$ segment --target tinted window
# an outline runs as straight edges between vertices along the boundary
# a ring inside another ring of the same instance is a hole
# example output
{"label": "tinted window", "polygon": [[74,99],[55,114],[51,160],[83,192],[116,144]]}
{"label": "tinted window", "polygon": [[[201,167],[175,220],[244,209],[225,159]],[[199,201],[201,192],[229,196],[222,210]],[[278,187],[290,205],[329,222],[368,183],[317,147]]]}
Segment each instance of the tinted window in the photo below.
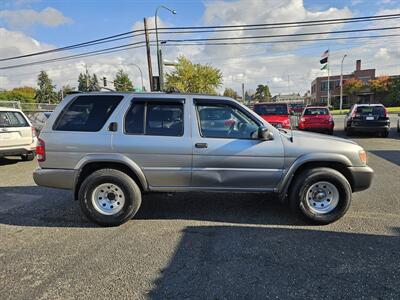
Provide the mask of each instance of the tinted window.
{"label": "tinted window", "polygon": [[125,120],[125,131],[126,133],[135,134],[144,134],[144,114],[145,104],[143,103],[132,104],[126,115]]}
{"label": "tinted window", "polygon": [[122,96],[94,95],[92,96],[79,96],[68,105],[62,112],[58,118],[53,128],[54,130],[69,131],[79,131],[94,132],[100,130],[123,98]]}
{"label": "tinted window", "polygon": [[221,105],[197,105],[198,116],[199,120],[201,134],[203,137],[222,138],[236,138],[249,139],[251,136],[258,128],[257,124],[244,113],[234,107]]}
{"label": "tinted window", "polygon": [[266,104],[264,105],[256,105],[254,106],[254,110],[257,114],[262,115],[288,115],[288,108],[286,104]]}
{"label": "tinted window", "polygon": [[125,122],[125,132],[132,134],[158,135],[161,136],[183,136],[183,104],[175,103],[133,103],[126,115]]}
{"label": "tinted window", "polygon": [[306,108],[304,111],[304,115],[329,115],[329,110],[325,108]]}
{"label": "tinted window", "polygon": [[356,114],[361,115],[374,115],[385,116],[385,108],[382,106],[358,106],[356,110]]}
{"label": "tinted window", "polygon": [[0,112],[0,127],[25,127],[29,126],[28,122],[27,121],[21,113],[17,112]]}

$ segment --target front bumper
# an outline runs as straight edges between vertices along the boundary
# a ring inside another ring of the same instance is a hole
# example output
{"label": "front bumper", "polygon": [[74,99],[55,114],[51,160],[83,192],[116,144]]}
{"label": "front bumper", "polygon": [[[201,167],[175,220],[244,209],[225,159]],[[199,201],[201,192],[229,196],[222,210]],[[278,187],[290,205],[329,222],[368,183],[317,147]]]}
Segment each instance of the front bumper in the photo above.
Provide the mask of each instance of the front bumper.
{"label": "front bumper", "polygon": [[33,173],[33,178],[36,184],[41,186],[64,189],[68,189],[72,190],[74,188],[77,171],[73,169],[50,169],[36,168]]}
{"label": "front bumper", "polygon": [[369,188],[371,185],[373,177],[373,169],[367,166],[363,166],[365,167],[348,167],[349,170],[351,174],[352,180],[352,186],[353,192],[356,192],[364,190]]}

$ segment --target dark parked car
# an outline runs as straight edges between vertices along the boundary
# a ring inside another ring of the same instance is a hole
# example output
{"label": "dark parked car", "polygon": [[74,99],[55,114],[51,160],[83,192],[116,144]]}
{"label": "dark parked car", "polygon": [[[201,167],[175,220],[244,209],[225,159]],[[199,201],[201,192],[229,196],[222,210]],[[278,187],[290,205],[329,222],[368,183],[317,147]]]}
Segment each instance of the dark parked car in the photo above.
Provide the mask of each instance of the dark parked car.
{"label": "dark parked car", "polygon": [[390,122],[388,114],[386,108],[381,104],[356,104],[351,107],[350,111],[346,114],[344,127],[347,135],[351,135],[357,132],[362,132],[379,133],[383,137],[387,137],[389,134],[390,126]]}

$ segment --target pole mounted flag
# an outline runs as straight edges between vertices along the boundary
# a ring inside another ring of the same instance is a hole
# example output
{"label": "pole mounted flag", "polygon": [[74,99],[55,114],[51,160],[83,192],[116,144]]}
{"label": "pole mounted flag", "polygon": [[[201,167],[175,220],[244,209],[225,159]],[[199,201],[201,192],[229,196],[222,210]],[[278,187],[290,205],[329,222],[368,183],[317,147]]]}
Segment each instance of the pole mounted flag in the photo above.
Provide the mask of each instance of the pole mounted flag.
{"label": "pole mounted flag", "polygon": [[325,50],[327,51],[323,52],[321,56],[323,58],[320,60],[320,64],[323,64],[323,67],[322,65],[321,70],[329,69],[328,68],[328,64],[329,54],[329,50]]}

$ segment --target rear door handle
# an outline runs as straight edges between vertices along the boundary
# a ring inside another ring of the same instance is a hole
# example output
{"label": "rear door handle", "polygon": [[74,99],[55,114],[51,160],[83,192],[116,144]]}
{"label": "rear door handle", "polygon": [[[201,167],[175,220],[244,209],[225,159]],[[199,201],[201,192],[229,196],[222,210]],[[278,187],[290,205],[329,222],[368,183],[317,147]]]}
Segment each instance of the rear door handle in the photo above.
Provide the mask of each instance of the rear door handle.
{"label": "rear door handle", "polygon": [[196,143],[195,146],[197,148],[207,148],[208,146],[208,144],[206,143]]}

